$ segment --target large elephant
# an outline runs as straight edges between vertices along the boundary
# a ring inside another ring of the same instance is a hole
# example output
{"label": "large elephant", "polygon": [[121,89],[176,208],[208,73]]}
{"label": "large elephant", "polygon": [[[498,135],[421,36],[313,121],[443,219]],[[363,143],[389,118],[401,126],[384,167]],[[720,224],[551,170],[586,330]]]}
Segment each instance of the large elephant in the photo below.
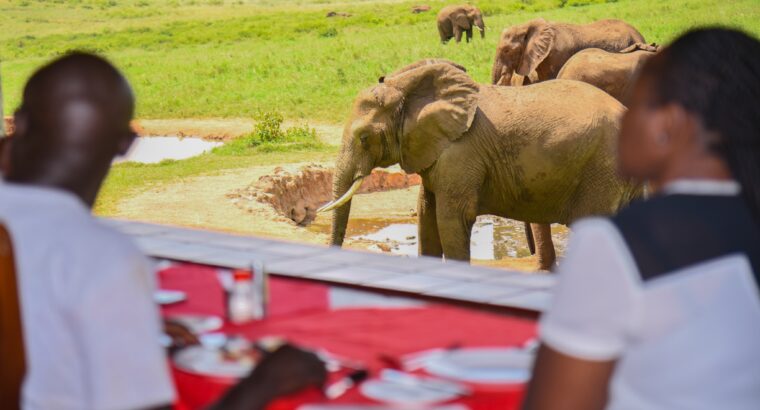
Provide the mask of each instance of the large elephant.
{"label": "large elephant", "polygon": [[454,36],[458,44],[461,40],[462,32],[466,33],[466,41],[468,42],[472,39],[473,27],[479,30],[482,38],[484,38],[485,32],[485,26],[482,14],[476,7],[469,5],[451,5],[441,9],[437,16],[437,25],[441,42],[445,44]]}
{"label": "large elephant", "polygon": [[598,48],[609,51],[618,51],[637,43],[645,43],[644,38],[634,27],[620,20],[602,20],[584,25],[550,22],[539,18],[523,24],[510,27],[503,31],[499,41],[492,71],[492,84],[511,85],[514,72],[523,77],[529,75],[532,71],[536,71],[538,82],[556,78],[563,65],[578,51],[588,48]]}
{"label": "large elephant", "polygon": [[559,72],[557,78],[582,81],[602,89],[622,103],[624,98],[629,92],[633,78],[643,64],[657,52],[658,46],[654,44],[650,45],[638,43],[618,52],[609,52],[601,49],[593,48],[583,50],[577,53],[568,60]]}
{"label": "large elephant", "polygon": [[567,223],[588,215],[613,213],[638,192],[637,188],[618,180],[615,168],[615,151],[619,117],[624,109],[621,104],[599,89],[581,82],[558,80],[525,87],[503,87],[476,84],[459,65],[443,60],[424,60],[411,65],[385,78],[378,84],[360,93],[354,102],[353,113],[346,123],[334,181],[334,199],[320,211],[333,210],[331,244],[342,245],[345,236],[352,196],[374,168],[399,164],[406,173],[419,173],[422,179],[418,206],[420,254],[469,261],[471,231],[477,215],[490,214],[537,223]]}

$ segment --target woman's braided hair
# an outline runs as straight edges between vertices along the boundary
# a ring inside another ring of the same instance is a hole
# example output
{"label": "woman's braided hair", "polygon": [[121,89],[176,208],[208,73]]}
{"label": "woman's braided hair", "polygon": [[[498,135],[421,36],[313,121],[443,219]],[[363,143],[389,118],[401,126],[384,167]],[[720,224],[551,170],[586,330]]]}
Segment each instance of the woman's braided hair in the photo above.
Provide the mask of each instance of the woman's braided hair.
{"label": "woman's braided hair", "polygon": [[743,195],[755,216],[760,222],[760,41],[740,31],[726,28],[702,28],[687,32],[664,49],[659,57],[643,68],[642,75],[653,80],[654,105],[675,103],[700,118],[706,130],[715,137],[708,141],[710,148],[726,161],[735,179],[741,184]]}

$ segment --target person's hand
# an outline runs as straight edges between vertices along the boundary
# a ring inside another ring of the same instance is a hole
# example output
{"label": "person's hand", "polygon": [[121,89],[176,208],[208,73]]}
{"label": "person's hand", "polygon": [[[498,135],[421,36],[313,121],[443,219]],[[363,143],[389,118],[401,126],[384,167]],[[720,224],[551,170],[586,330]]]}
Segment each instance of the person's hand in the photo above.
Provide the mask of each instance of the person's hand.
{"label": "person's hand", "polygon": [[311,386],[323,389],[327,375],[325,365],[314,353],[308,352],[286,344],[282,346],[272,353],[266,355],[248,378],[247,382],[252,383],[258,390],[263,386],[272,393],[272,398],[291,394]]}
{"label": "person's hand", "polygon": [[170,319],[166,319],[163,321],[164,331],[172,340],[172,347],[178,348],[191,345],[195,345],[200,343],[196,335],[189,330],[186,326],[176,321]]}

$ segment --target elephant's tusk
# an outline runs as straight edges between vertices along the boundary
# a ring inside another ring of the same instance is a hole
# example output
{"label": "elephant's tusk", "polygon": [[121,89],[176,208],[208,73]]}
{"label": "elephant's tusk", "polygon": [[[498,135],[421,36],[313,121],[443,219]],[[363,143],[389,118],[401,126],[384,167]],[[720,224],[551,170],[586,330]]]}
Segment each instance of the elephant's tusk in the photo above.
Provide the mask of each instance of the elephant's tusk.
{"label": "elephant's tusk", "polygon": [[317,210],[318,213],[326,212],[331,211],[337,208],[342,206],[351,199],[354,194],[358,191],[361,186],[363,179],[363,177],[354,181],[351,187],[338,199],[330,202],[324,205]]}
{"label": "elephant's tusk", "polygon": [[483,29],[477,26],[475,26],[476,28],[477,29],[482,32],[483,31],[485,31]]}
{"label": "elephant's tusk", "polygon": [[521,74],[514,73],[512,78],[511,81],[511,85],[514,86],[522,86],[524,83],[525,76],[519,75]]}

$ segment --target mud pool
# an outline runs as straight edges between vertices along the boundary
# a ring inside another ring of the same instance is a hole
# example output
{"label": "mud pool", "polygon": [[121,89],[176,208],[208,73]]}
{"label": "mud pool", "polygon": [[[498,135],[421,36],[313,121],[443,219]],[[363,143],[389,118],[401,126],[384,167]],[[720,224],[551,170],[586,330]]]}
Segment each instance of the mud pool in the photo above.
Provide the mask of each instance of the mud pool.
{"label": "mud pool", "polygon": [[[522,258],[530,255],[525,236],[524,223],[494,216],[489,215],[479,217],[473,228],[471,239],[471,259],[486,260],[499,260],[509,258]],[[365,245],[366,249],[377,252],[388,253],[413,257],[418,255],[417,223],[415,218],[411,218],[407,221],[400,222],[396,219],[377,219],[350,220],[346,240]],[[564,225],[552,225],[552,235],[557,255],[563,256],[569,231]],[[312,224],[307,229],[314,232],[329,233],[330,228],[329,223],[323,224]]]}
{"label": "mud pool", "polygon": [[178,160],[190,158],[207,152],[224,143],[217,141],[209,141],[198,138],[188,137],[183,138],[170,136],[163,136],[159,137],[138,137],[127,154],[116,159],[114,163],[126,162],[129,161],[143,163],[157,163],[164,160]]}

